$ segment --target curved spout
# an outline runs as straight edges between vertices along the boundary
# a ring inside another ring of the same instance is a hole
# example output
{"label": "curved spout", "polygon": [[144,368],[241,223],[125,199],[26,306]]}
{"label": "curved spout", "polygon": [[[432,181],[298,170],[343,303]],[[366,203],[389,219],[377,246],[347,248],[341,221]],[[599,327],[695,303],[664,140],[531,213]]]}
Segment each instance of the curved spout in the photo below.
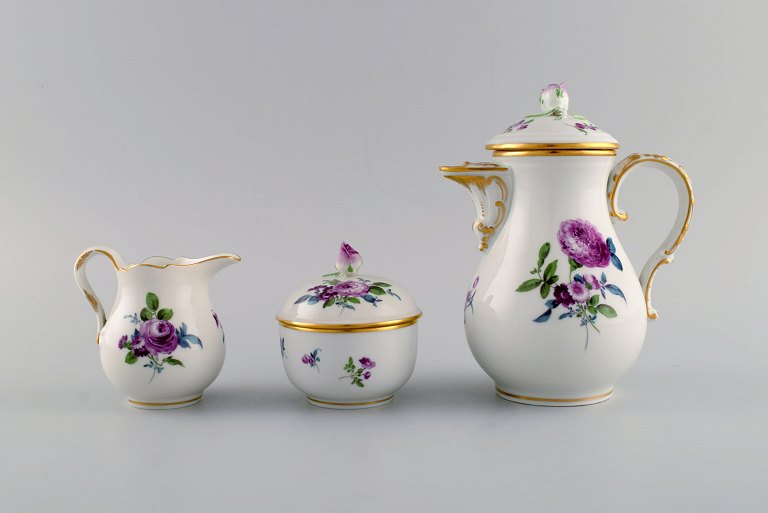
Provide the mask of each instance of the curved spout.
{"label": "curved spout", "polygon": [[185,262],[176,264],[174,265],[191,266],[200,265],[207,272],[209,276],[213,276],[223,269],[241,261],[241,259],[237,254],[231,253],[221,253],[223,254],[214,255],[198,259],[178,259],[181,260],[185,260]]}
{"label": "curved spout", "polygon": [[507,217],[509,197],[508,185],[505,179],[509,169],[494,163],[474,163],[466,162],[460,166],[444,166],[440,167],[444,177],[463,185],[467,190],[477,210],[477,216],[473,224],[473,229],[479,241],[478,250],[482,252],[489,248],[495,240]]}

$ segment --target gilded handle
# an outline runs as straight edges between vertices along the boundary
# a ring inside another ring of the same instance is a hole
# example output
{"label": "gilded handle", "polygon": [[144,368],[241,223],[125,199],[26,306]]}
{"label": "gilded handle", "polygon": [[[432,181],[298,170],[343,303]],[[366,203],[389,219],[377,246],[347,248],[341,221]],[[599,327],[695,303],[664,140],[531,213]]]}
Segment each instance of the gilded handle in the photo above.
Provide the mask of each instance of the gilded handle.
{"label": "gilded handle", "polygon": [[109,248],[103,247],[92,247],[87,249],[79,255],[74,264],[74,273],[76,282],[83,293],[86,299],[94,311],[97,319],[97,329],[96,342],[99,343],[99,338],[101,331],[106,323],[106,316],[103,307],[86,276],[85,264],[96,254],[101,254],[107,257],[118,272],[123,266],[122,261],[117,252]]}
{"label": "gilded handle", "polygon": [[466,162],[461,166],[444,166],[440,168],[445,178],[460,184],[466,188],[475,206],[477,215],[473,225],[473,229],[479,241],[478,250],[482,252],[488,249],[493,243],[506,220],[509,200],[509,190],[505,178],[508,168],[492,163],[475,163]]}
{"label": "gilded handle", "polygon": [[652,154],[635,154],[630,155],[616,165],[610,173],[608,183],[608,205],[610,214],[614,223],[626,221],[629,214],[617,207],[617,197],[622,181],[632,170],[641,165],[661,171],[671,178],[676,187],[678,195],[679,206],[676,220],[669,234],[662,244],[649,258],[642,270],[640,277],[641,284],[643,288],[648,318],[653,320],[658,317],[657,311],[653,308],[651,300],[651,292],[652,284],[655,274],[662,265],[671,263],[674,259],[674,253],[681,243],[688,229],[694,206],[694,197],[691,181],[687,173],[682,166],[665,156]]}

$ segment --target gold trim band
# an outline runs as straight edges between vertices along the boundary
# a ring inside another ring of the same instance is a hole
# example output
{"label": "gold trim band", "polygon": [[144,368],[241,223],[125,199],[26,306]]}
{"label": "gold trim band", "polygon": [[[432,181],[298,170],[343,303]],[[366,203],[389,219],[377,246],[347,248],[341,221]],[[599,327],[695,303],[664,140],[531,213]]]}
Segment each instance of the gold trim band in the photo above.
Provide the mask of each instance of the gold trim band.
{"label": "gold trim band", "polygon": [[508,171],[507,167],[494,163],[485,162],[473,163],[466,161],[464,164],[456,166],[440,166],[440,171],[449,173],[456,172],[462,173],[467,172],[495,172],[502,173]]}
{"label": "gold trim band", "polygon": [[612,389],[607,393],[591,396],[571,399],[553,398],[547,398],[533,397],[513,394],[505,391],[497,387],[495,387],[497,393],[514,398],[530,401],[542,402],[565,403],[571,403],[594,400],[608,397],[615,391]]}
{"label": "gold trim band", "polygon": [[542,149],[540,150],[507,150],[501,151],[497,150],[493,152],[493,157],[520,156],[616,156],[616,149],[595,149],[591,150],[587,149]]}
{"label": "gold trim band", "polygon": [[287,328],[302,331],[326,333],[348,333],[352,332],[357,333],[363,332],[384,331],[398,329],[407,327],[415,324],[422,315],[422,312],[414,316],[402,319],[372,323],[356,324],[317,324],[291,321],[277,317],[276,318],[281,325]]}
{"label": "gold trim band", "polygon": [[117,262],[113,255],[106,251],[99,249],[83,252],[77,259],[75,265],[76,270],[79,270],[85,263],[89,255],[93,253],[99,253],[107,257],[117,272],[124,272],[137,267],[147,267],[159,269],[164,269],[170,267],[187,267],[196,265],[219,259],[226,258],[238,262],[242,259],[236,255],[219,255],[207,258],[190,263],[183,264],[173,262],[161,265],[144,263],[132,264],[122,267]]}
{"label": "gold trim band", "polygon": [[380,400],[364,402],[355,402],[351,403],[339,402],[332,402],[319,400],[310,396],[306,396],[309,400],[316,403],[329,405],[336,406],[362,406],[378,404],[383,403],[389,401],[393,399],[394,395],[388,397]]}
{"label": "gold trim band", "polygon": [[195,402],[201,399],[203,395],[201,395],[189,400],[163,403],[153,402],[144,402],[136,401],[129,399],[127,399],[129,403],[139,406],[147,406],[151,407],[164,406],[171,406],[178,405]]}
{"label": "gold trim band", "polygon": [[511,143],[489,144],[484,147],[488,150],[523,151],[534,150],[540,150],[544,149],[561,150],[566,149],[575,150],[579,149],[584,150],[592,149],[593,150],[598,150],[619,149],[619,143],[601,142],[575,142],[573,143]]}

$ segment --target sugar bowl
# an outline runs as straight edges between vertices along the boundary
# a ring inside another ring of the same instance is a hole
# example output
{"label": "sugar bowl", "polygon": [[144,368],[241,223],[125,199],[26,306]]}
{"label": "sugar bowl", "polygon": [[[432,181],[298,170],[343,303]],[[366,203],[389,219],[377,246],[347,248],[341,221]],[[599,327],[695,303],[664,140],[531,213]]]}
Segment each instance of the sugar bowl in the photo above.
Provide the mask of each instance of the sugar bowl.
{"label": "sugar bowl", "polygon": [[391,402],[395,392],[407,382],[414,368],[417,350],[417,322],[422,314],[411,296],[404,288],[392,281],[358,273],[362,260],[360,254],[347,243],[342,243],[336,263],[336,271],[304,284],[291,294],[278,314],[281,354],[285,371],[292,384],[307,396],[310,403],[320,407],[336,409],[356,409],[380,406]]}

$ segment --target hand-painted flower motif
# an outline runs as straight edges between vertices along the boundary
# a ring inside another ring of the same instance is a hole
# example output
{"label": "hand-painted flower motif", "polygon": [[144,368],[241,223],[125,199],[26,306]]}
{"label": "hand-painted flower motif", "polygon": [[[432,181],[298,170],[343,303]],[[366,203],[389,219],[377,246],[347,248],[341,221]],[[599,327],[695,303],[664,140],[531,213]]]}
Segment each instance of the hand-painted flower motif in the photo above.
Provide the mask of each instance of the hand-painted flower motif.
{"label": "hand-painted flower motif", "polygon": [[319,373],[319,368],[318,364],[320,361],[318,354],[321,350],[320,348],[317,348],[308,354],[304,354],[301,359],[302,363],[316,369]]}
{"label": "hand-painted flower motif", "polygon": [[173,310],[168,308],[159,309],[159,300],[156,294],[149,292],[146,296],[146,305],[139,314],[127,315],[123,317],[131,323],[138,326],[131,335],[122,335],[117,344],[119,349],[128,349],[125,359],[125,363],[133,365],[141,358],[147,357],[148,361],[144,366],[153,370],[150,381],[164,370],[166,365],[184,367],[182,361],[170,356],[179,347],[188,349],[193,344],[203,346],[202,341],[196,336],[188,333],[186,324],[182,323],[180,327],[174,326],[170,321],[173,316]]}
{"label": "hand-painted flower motif", "polygon": [[558,260],[553,260],[545,265],[552,245],[547,241],[539,249],[537,264],[529,273],[538,276],[525,281],[517,288],[517,292],[526,292],[537,289],[545,303],[546,311],[532,321],[539,323],[547,322],[556,308],[561,306],[567,310],[560,315],[558,319],[576,318],[586,330],[588,345],[590,327],[599,333],[597,325],[598,314],[610,319],[618,315],[615,309],[606,303],[601,303],[599,299],[606,299],[606,291],[627,301],[622,291],[618,286],[608,283],[606,273],[602,272],[600,278],[592,274],[573,274],[578,268],[606,267],[611,263],[620,271],[624,270],[611,238],[603,239],[596,227],[587,221],[579,219],[572,219],[561,222],[557,237],[562,251],[568,257],[569,267],[569,281],[560,281],[557,274]]}
{"label": "hand-painted flower motif", "polygon": [[217,328],[221,331],[222,335],[222,342],[225,343],[225,335],[223,327],[223,324],[221,323],[217,314],[212,308],[211,310],[212,316],[215,322]]}
{"label": "hand-painted flower motif", "polygon": [[525,118],[518,121],[513,124],[506,129],[505,132],[506,133],[514,131],[519,131],[527,129],[530,123],[534,120],[529,118]]}
{"label": "hand-painted flower motif", "polygon": [[467,320],[466,314],[468,308],[471,312],[474,313],[474,305],[473,303],[479,281],[479,275],[474,280],[470,289],[466,294],[464,312],[464,322],[466,325],[466,318]]}
{"label": "hand-painted flower motif", "polygon": [[351,379],[350,384],[362,388],[365,386],[364,380],[365,381],[369,380],[372,376],[372,369],[376,366],[376,362],[371,359],[371,358],[364,356],[358,360],[359,367],[356,366],[352,357],[350,356],[343,368],[347,374],[338,379]]}
{"label": "hand-painted flower motif", "polygon": [[562,251],[571,259],[583,266],[590,267],[605,267],[609,265],[611,252],[606,241],[594,225],[587,221],[580,219],[562,221],[557,235]]}

